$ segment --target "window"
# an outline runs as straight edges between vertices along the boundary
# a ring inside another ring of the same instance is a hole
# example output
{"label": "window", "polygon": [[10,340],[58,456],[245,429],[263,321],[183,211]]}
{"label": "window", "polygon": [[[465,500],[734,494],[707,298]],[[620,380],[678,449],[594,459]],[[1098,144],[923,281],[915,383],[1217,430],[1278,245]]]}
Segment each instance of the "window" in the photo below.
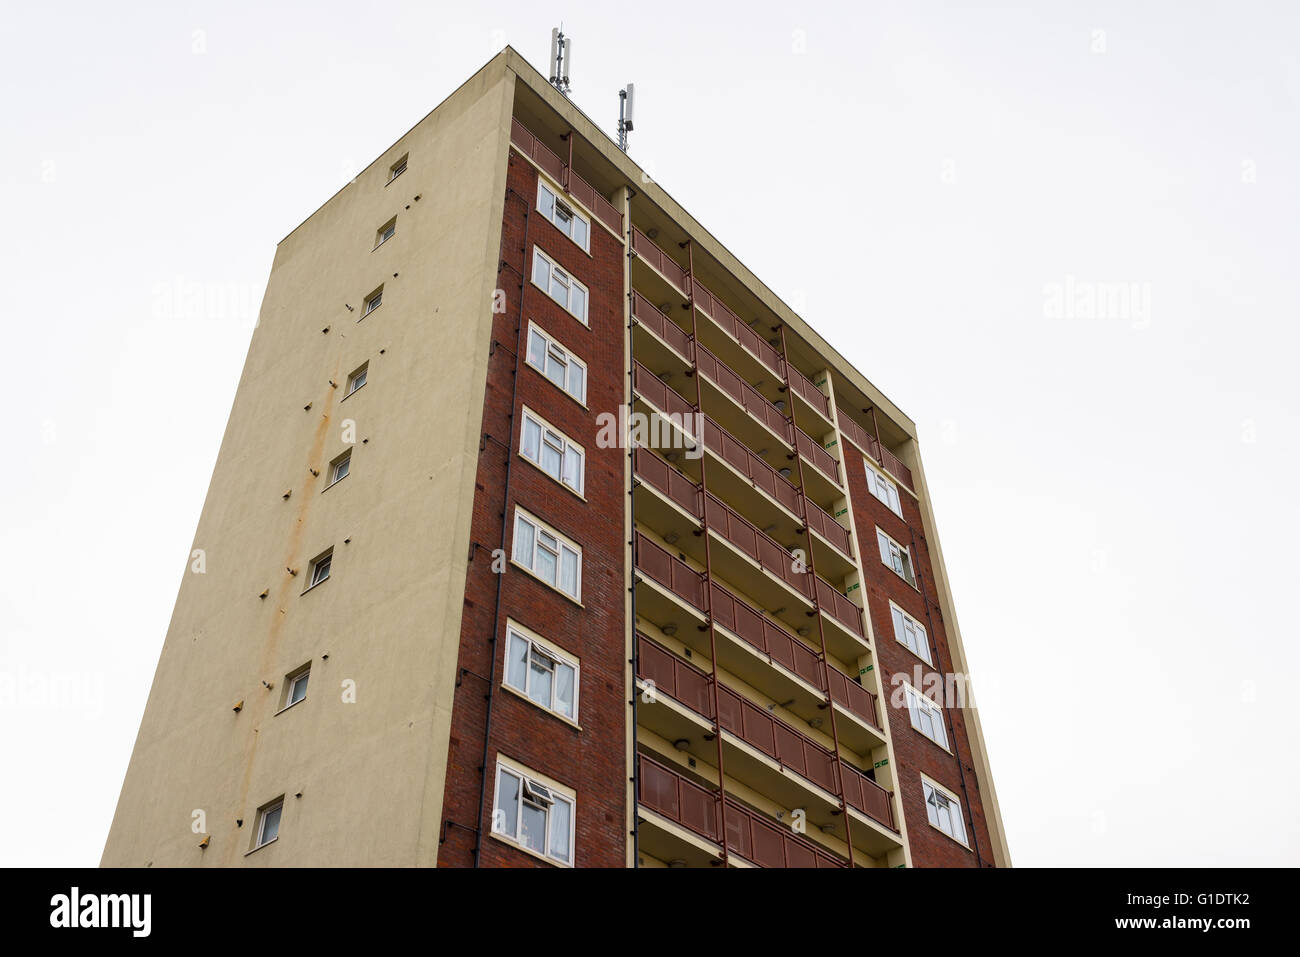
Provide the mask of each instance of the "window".
{"label": "window", "polygon": [[937,744],[947,750],[948,746],[942,709],[938,704],[910,685],[905,685],[906,698],[912,727]]}
{"label": "window", "polygon": [[329,578],[332,559],[332,548],[311,563],[308,588],[314,587]]}
{"label": "window", "polygon": [[283,798],[281,797],[259,809],[255,834],[254,850],[263,846],[277,839],[283,806]]}
{"label": "window", "polygon": [[579,402],[586,405],[586,365],[578,359],[534,323],[530,321],[526,362]]}
{"label": "window", "polygon": [[305,697],[307,689],[310,663],[286,675],[281,710],[282,711],[302,701]]}
{"label": "window", "polygon": [[888,506],[897,516],[902,517],[901,503],[897,485],[874,468],[870,463],[866,463],[866,473],[867,483],[872,495]]}
{"label": "window", "polygon": [[583,323],[587,325],[587,288],[581,283],[570,275],[539,249],[535,246],[532,281],[543,289],[557,302]]}
{"label": "window", "polygon": [[382,304],[383,286],[381,286],[365,298],[362,318],[366,317]]}
{"label": "window", "polygon": [[966,836],[960,802],[957,797],[929,780],[923,777],[922,782],[927,814],[930,824],[964,845],[966,844]]}
{"label": "window", "polygon": [[545,183],[539,180],[538,203],[538,210],[561,231],[585,251],[589,251],[589,219],[572,209],[558,194]]}
{"label": "window", "polygon": [[353,393],[366,384],[367,379],[368,363],[365,363],[350,375],[347,384],[345,392],[345,398]]}
{"label": "window", "polygon": [[562,483],[580,495],[583,491],[585,451],[524,406],[522,419],[520,445],[521,454],[540,468],[553,479]]}
{"label": "window", "polygon": [[513,560],[549,585],[568,595],[576,601],[580,601],[581,585],[581,548],[522,510],[516,507],[516,514],[512,556]]}
{"label": "window", "polygon": [[896,640],[905,646],[928,664],[933,664],[930,654],[926,629],[917,621],[892,602],[891,611]]}
{"label": "window", "polygon": [[915,581],[909,549],[896,542],[877,527],[878,540],[882,562],[888,566],[907,582],[915,587]]}
{"label": "window", "polygon": [[390,173],[387,182],[391,182],[406,171],[409,154],[402,156],[399,160],[390,167]]}
{"label": "window", "polygon": [[572,865],[575,798],[539,781],[529,773],[507,764],[499,756],[492,823],[492,831],[543,856],[565,865]]}
{"label": "window", "polygon": [[576,660],[569,657],[558,649],[512,622],[508,622],[508,636],[506,654],[505,683],[528,697],[539,706],[576,721],[579,666]]}
{"label": "window", "polygon": [[389,239],[395,234],[395,230],[396,216],[378,230],[376,238],[375,248],[377,248]]}
{"label": "window", "polygon": [[338,457],[331,463],[329,468],[327,488],[338,482],[349,474],[351,450],[349,450]]}

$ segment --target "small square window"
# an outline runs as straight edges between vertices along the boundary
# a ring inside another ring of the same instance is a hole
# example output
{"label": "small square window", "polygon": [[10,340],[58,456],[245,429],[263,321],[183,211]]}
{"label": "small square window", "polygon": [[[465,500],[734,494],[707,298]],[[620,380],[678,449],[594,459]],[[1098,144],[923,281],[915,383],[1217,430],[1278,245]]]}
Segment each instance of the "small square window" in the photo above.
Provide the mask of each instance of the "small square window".
{"label": "small square window", "polygon": [[390,167],[390,174],[387,182],[391,182],[406,171],[409,154],[402,156],[399,160]]}
{"label": "small square window", "polygon": [[377,248],[389,239],[395,234],[396,216],[377,231],[375,248]]}
{"label": "small square window", "polygon": [[295,704],[304,699],[306,694],[309,675],[309,671],[305,671],[291,679],[289,686],[287,706]]}
{"label": "small square window", "polygon": [[349,451],[335,459],[330,468],[329,479],[329,483],[326,487],[332,486],[349,474],[351,452]]}
{"label": "small square window", "polygon": [[368,368],[368,363],[364,364],[350,375],[347,384],[345,392],[345,397],[356,391],[366,383]]}
{"label": "small square window", "polygon": [[383,293],[383,286],[381,286],[365,298],[362,319],[371,313],[381,305]]}
{"label": "small square window", "polygon": [[332,548],[311,563],[308,588],[316,586],[329,578],[332,560]]}
{"label": "small square window", "polygon": [[277,839],[283,808],[283,798],[279,798],[259,810],[255,838],[254,849],[264,846]]}

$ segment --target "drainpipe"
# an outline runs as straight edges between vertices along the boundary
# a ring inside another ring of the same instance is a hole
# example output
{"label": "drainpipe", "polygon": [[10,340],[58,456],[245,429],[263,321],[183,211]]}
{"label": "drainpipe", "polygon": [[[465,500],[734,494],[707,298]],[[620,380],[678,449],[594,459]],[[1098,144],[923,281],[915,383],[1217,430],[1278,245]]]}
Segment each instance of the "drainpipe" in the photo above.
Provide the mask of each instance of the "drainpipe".
{"label": "drainpipe", "polygon": [[[632,583],[630,587],[630,627],[632,638],[632,656],[630,663],[632,670],[632,773],[633,795],[632,819],[633,869],[639,869],[639,818],[638,807],[640,795],[639,755],[638,748],[639,695],[636,684],[639,668],[639,645],[636,628],[636,585],[635,554],[630,555],[632,563]],[[630,264],[633,256],[632,247],[631,200],[635,194],[629,187],[625,207],[627,220],[625,237],[626,257],[629,264],[627,297],[629,304],[627,331],[628,420],[630,424],[633,407],[632,379],[634,372],[633,342],[634,326],[631,310],[633,292],[630,280]],[[624,435],[630,464],[629,473],[628,501],[632,538],[628,543],[629,549],[634,548],[636,529],[634,494],[636,482],[634,452],[630,441]]]}

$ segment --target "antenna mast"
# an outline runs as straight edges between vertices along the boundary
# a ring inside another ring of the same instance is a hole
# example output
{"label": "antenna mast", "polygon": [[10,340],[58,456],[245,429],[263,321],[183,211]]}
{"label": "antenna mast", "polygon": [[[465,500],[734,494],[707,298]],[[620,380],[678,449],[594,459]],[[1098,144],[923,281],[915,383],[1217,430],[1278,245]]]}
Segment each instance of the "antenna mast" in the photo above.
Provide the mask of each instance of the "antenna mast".
{"label": "antenna mast", "polygon": [[619,107],[618,136],[618,148],[627,153],[628,145],[628,139],[627,134],[634,129],[633,117],[634,107],[634,84],[629,82],[625,88],[619,91],[620,102]]}
{"label": "antenna mast", "polygon": [[570,80],[573,40],[564,35],[561,27],[552,29],[551,50],[551,74],[548,81],[567,97],[570,92]]}

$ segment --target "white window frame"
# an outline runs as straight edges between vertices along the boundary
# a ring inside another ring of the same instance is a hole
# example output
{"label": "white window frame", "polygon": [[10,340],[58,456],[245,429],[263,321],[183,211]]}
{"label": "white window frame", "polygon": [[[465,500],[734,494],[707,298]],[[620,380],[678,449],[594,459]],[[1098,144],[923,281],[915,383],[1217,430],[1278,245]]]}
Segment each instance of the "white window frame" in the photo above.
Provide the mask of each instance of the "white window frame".
{"label": "white window frame", "polygon": [[[526,363],[580,404],[586,407],[586,396],[588,377],[587,365],[536,323],[530,320],[525,355]],[[546,367],[552,359],[564,368],[563,384],[556,382],[547,371]],[[540,363],[534,361],[534,337],[541,339],[543,352]],[[581,388],[575,391],[573,379],[577,378],[573,373],[575,368],[581,369]]]}
{"label": "white window frame", "polygon": [[[585,325],[589,325],[588,317],[589,305],[589,288],[566,270],[552,257],[542,251],[536,244],[533,248],[534,256],[530,273],[530,281],[577,319]],[[582,290],[582,308],[580,312],[574,310],[571,305],[573,297],[572,292],[575,286]],[[539,260],[547,266],[547,285],[543,286],[536,281]],[[567,290],[565,298],[561,300],[551,291],[557,282]]]}
{"label": "white window frame", "polygon": [[395,235],[396,221],[396,215],[377,230],[376,235],[377,240],[373,248],[377,249]]}
{"label": "white window frame", "polygon": [[[368,378],[368,360],[355,370],[349,376],[345,393],[344,398],[346,398],[364,386]],[[357,378],[361,379],[360,383],[357,383]]]}
{"label": "white window frame", "polygon": [[[561,189],[552,187],[539,176],[537,208],[555,227],[585,252],[590,252],[591,221],[590,217],[578,211],[566,195]],[[580,241],[573,235],[577,221],[583,224],[585,241]],[[557,220],[564,215],[561,207],[568,212],[568,223],[564,224]]]}
{"label": "white window frame", "polygon": [[[333,547],[322,553],[310,563],[307,591],[329,580],[332,570],[332,559]],[[319,570],[323,564],[326,572],[323,576],[319,576]]]}
{"label": "white window frame", "polygon": [[300,683],[307,683],[310,675],[310,666],[286,679],[288,686],[286,693],[286,708],[290,707],[306,699],[306,691],[304,687],[302,697],[295,700],[294,695],[295,690]]}
{"label": "white window frame", "polygon": [[[928,639],[928,631],[919,621],[891,599],[889,602],[892,622],[896,640],[920,659],[933,666]],[[917,642],[915,647],[913,641]]]}
{"label": "white window frame", "polygon": [[[904,682],[905,695],[910,721],[913,729],[945,750],[951,752],[948,742],[945,718],[942,706],[909,683]],[[927,728],[931,729],[936,733],[931,733]]]}
{"label": "white window frame", "polygon": [[[338,456],[330,463],[329,468],[330,470],[327,488],[331,487],[346,477],[350,474],[350,461],[352,453],[351,448]],[[342,475],[338,474],[339,467],[346,467]]]}
{"label": "white window frame", "polygon": [[[960,799],[954,793],[922,773],[923,799],[926,809],[928,824],[969,849],[969,845],[966,834],[966,824]],[[950,802],[947,808],[948,821],[956,824],[957,834],[943,826],[944,817],[932,803],[932,795],[938,795]]]}
{"label": "white window frame", "polygon": [[[520,424],[519,445],[519,454],[549,477],[581,497],[584,493],[585,481],[585,450],[561,431],[527,407],[523,406]],[[542,455],[544,448],[549,448],[558,452],[560,459],[558,474],[553,474],[544,463]],[[528,454],[525,438],[531,424],[538,429],[537,459]],[[570,480],[571,464],[576,461],[576,485]]]}
{"label": "white window frame", "polygon": [[[502,681],[504,685],[518,692],[535,705],[556,715],[565,720],[577,723],[580,705],[580,691],[581,671],[579,659],[560,649],[555,645],[512,619],[508,619],[505,658]],[[573,672],[573,689],[572,714],[566,714],[558,705],[558,667],[552,670],[550,703],[542,703],[531,692],[530,686],[533,676],[532,666],[534,654],[550,659],[558,665],[568,666]],[[524,642],[527,646],[523,687],[513,682],[510,673],[514,641]]]}
{"label": "white window frame", "polygon": [[[258,809],[255,836],[254,850],[264,847],[278,839],[280,829],[283,823],[284,796],[280,796]],[[279,810],[279,815],[276,820],[275,833],[270,839],[265,838],[266,821],[271,812]]]}
{"label": "white window frame", "polygon": [[897,484],[882,473],[869,461],[864,458],[864,464],[866,469],[868,486],[873,496],[883,503],[899,517],[903,517],[900,497]]}
{"label": "white window frame", "polygon": [[[580,603],[582,580],[582,547],[521,507],[516,505],[511,548],[511,561],[548,586]],[[575,589],[572,594],[561,586],[565,550],[575,554]],[[555,555],[555,580],[550,582],[536,566],[539,549]],[[520,533],[521,523],[531,526],[531,555],[521,557],[522,539]],[[554,548],[541,540],[544,535],[556,541]]]}
{"label": "white window frame", "polygon": [[382,305],[384,289],[384,285],[380,286],[365,298],[362,315],[358,320],[365,318],[376,310]]}
{"label": "white window frame", "polygon": [[[576,795],[574,791],[498,753],[493,792],[492,833],[498,838],[561,867],[574,867],[576,830]],[[545,838],[541,852],[527,844],[521,838],[525,802],[546,811]],[[558,802],[568,806],[567,860],[552,853],[552,809]],[[500,806],[503,776],[509,776],[518,781],[515,816],[514,822],[505,822],[505,809]]]}
{"label": "white window frame", "polygon": [[390,183],[407,170],[409,159],[409,153],[407,153],[390,166],[389,175],[386,185]]}
{"label": "white window frame", "polygon": [[[879,548],[882,563],[902,579],[914,588],[916,587],[915,567],[909,548],[899,543],[877,526],[876,528]],[[903,565],[907,573],[903,573],[893,561],[895,549],[899,557],[899,564]]]}

